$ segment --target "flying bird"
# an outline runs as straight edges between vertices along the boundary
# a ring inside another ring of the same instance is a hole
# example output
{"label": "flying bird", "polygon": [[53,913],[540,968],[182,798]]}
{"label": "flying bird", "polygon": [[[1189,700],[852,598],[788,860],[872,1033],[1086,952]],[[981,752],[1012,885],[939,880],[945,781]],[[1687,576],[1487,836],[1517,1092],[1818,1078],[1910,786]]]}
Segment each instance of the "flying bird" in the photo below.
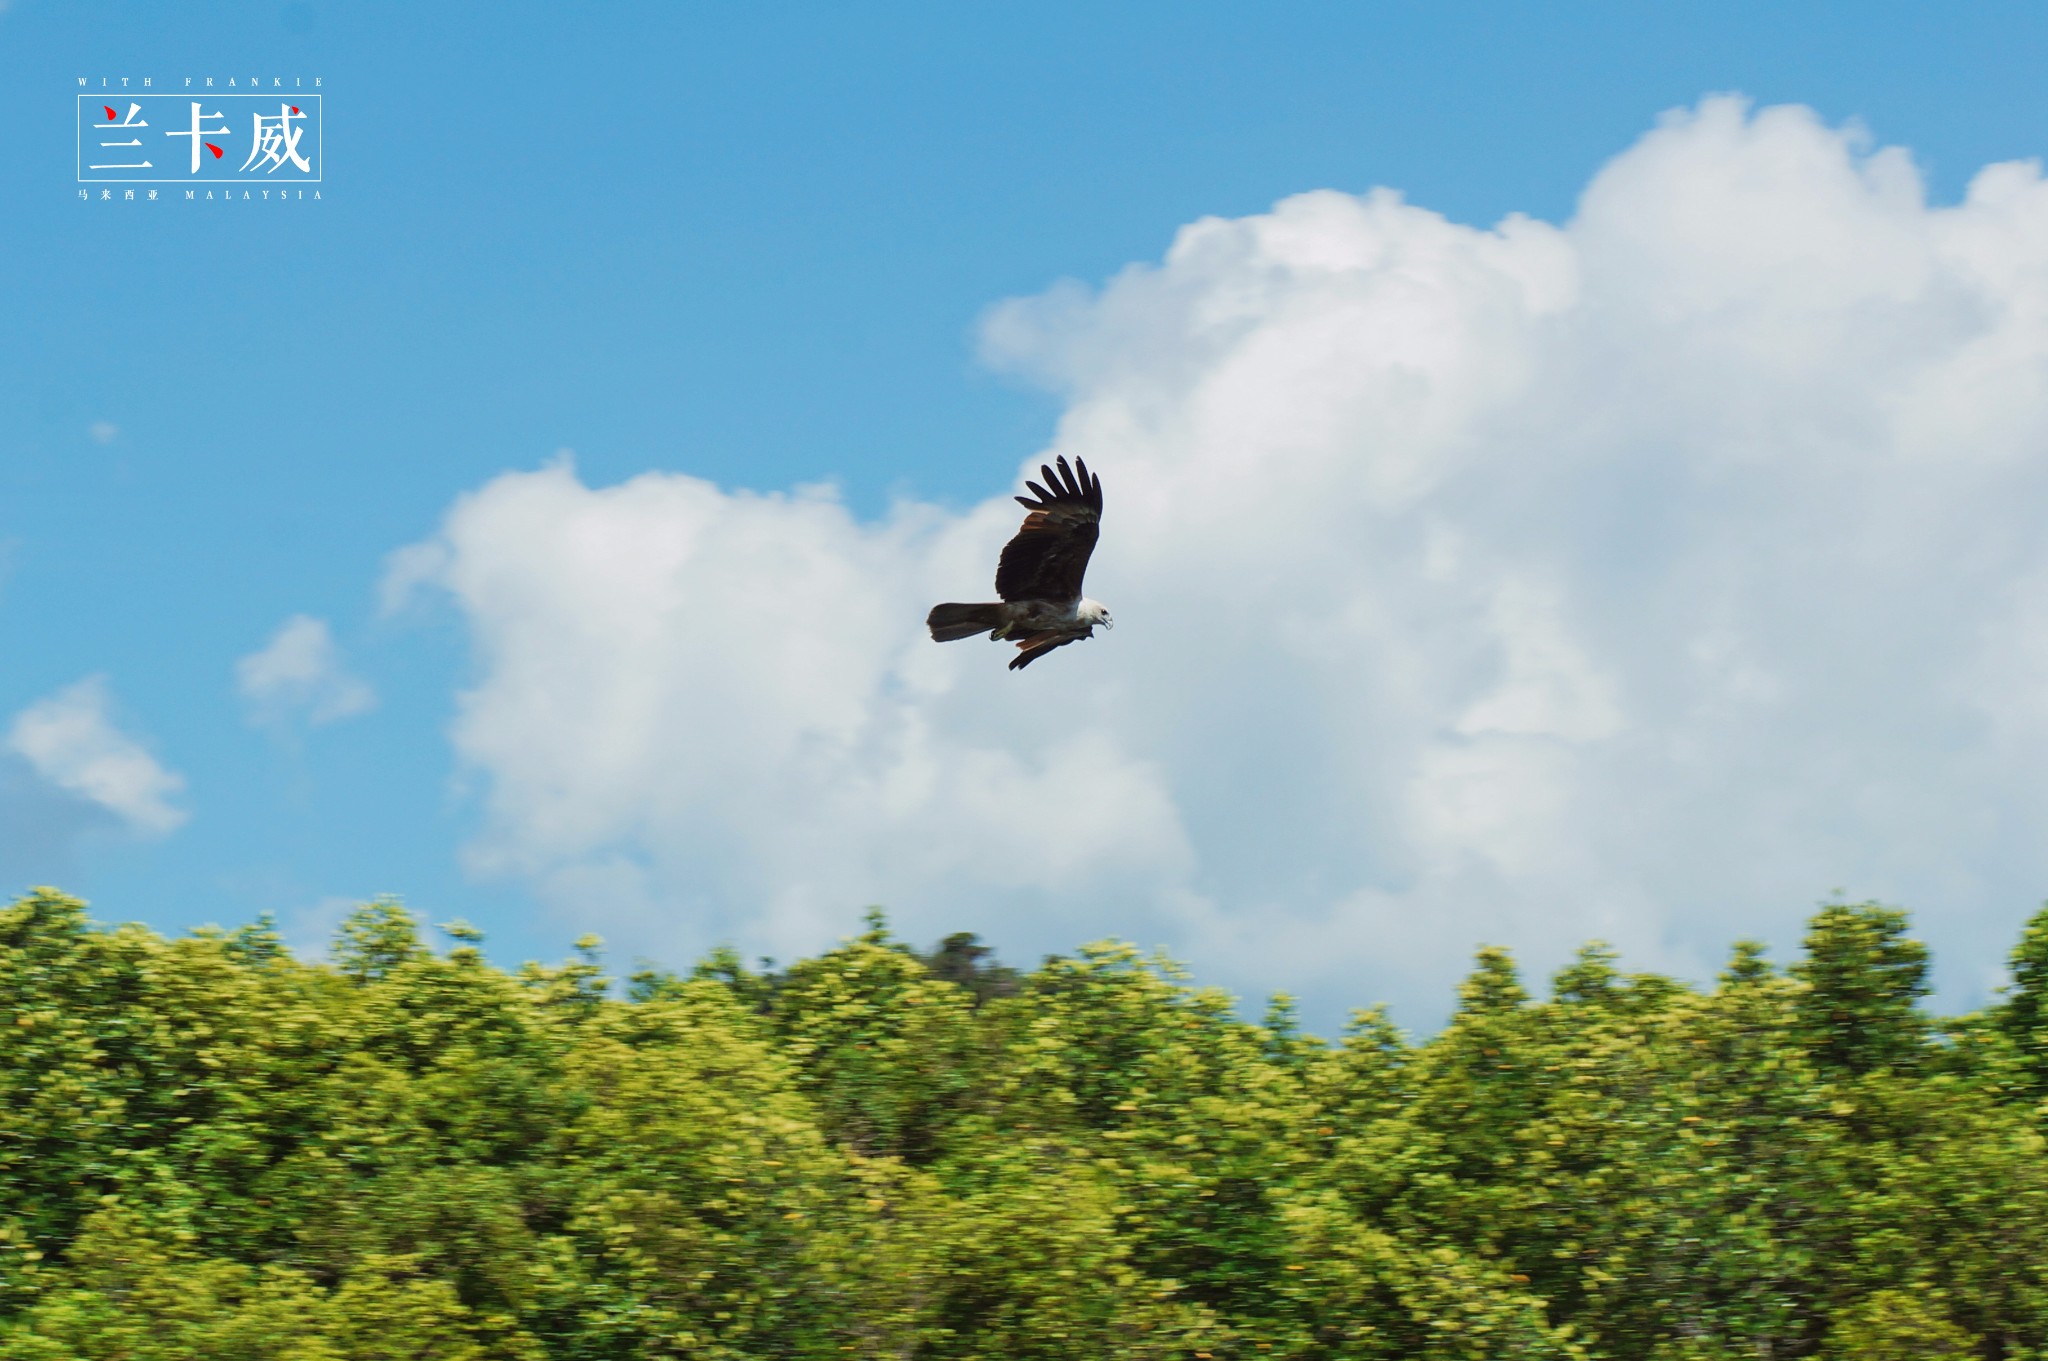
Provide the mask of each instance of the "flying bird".
{"label": "flying bird", "polygon": [[1001,602],[982,604],[945,603],[933,607],[926,620],[933,639],[942,643],[985,633],[992,639],[1013,641],[1019,650],[1008,666],[1019,670],[1053,649],[1092,636],[1095,626],[1114,627],[1105,605],[1081,595],[1084,574],[1098,535],[1102,504],[1101,483],[1078,457],[1071,469],[1063,455],[1040,470],[1046,486],[1026,481],[1035,497],[1015,497],[1029,512],[1020,529],[1001,552],[995,583]]}

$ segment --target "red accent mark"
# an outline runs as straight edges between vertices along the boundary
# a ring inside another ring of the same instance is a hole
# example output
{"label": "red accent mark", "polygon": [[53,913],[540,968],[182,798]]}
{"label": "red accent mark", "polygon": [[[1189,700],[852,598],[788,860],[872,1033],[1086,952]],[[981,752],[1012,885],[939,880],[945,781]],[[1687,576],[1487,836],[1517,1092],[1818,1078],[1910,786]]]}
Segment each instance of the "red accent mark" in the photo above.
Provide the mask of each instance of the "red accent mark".
{"label": "red accent mark", "polygon": [[220,147],[209,142],[205,144],[207,148],[213,155],[217,159],[222,158],[224,153]]}
{"label": "red accent mark", "polygon": [[300,110],[298,106],[291,106],[291,113],[295,115],[300,114]]}
{"label": "red accent mark", "polygon": [[103,106],[104,111],[108,120],[112,123],[117,117],[115,112],[111,107]]}

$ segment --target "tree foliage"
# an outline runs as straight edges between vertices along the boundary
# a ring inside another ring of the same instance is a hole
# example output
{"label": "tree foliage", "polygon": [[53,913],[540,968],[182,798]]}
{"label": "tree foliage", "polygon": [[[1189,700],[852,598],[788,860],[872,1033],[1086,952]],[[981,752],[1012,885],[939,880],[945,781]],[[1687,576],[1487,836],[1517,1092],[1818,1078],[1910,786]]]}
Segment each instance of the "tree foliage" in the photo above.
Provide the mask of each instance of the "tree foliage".
{"label": "tree foliage", "polygon": [[340,929],[329,963],[295,959],[267,923],[175,939],[92,923],[77,901],[44,889],[0,910],[0,1357],[34,1361],[610,1361],[631,1358],[1409,1358],[2022,1359],[2048,1355],[2048,910],[2025,928],[2007,997],[1987,1013],[1940,1023],[1921,1009],[1928,959],[1894,909],[1831,903],[1814,917],[1803,957],[1782,971],[1745,943],[1712,990],[1621,970],[1612,950],[1590,945],[1535,998],[1504,951],[1482,950],[1448,1027],[1419,1044],[1363,1011],[1334,1045],[1301,1033],[1284,996],[1254,1025],[1166,961],[1109,943],[1014,972],[965,934],[922,954],[891,937],[880,915],[833,951],[780,969],[719,950],[684,977],[646,970],[616,997],[592,939],[562,966],[493,969],[463,923],[441,951],[397,902],[365,904]]}

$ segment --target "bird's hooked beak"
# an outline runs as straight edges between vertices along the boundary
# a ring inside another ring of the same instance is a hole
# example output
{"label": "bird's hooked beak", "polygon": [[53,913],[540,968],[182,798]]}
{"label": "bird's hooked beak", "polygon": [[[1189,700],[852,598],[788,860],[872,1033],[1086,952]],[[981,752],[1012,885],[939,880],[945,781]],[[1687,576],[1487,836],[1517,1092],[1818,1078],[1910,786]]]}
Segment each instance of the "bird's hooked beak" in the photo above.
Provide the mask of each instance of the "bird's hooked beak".
{"label": "bird's hooked beak", "polygon": [[1099,621],[1101,627],[1107,630],[1113,629],[1113,623],[1109,615],[1106,612]]}

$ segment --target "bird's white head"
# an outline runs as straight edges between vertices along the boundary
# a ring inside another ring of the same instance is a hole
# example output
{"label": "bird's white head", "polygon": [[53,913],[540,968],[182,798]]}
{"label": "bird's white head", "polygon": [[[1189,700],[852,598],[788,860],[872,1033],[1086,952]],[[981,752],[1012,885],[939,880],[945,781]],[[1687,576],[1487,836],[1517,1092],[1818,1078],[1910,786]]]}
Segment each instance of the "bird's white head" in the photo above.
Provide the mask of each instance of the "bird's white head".
{"label": "bird's white head", "polygon": [[1077,616],[1080,621],[1091,626],[1099,626],[1105,629],[1112,629],[1113,625],[1109,612],[1101,602],[1088,598],[1082,598],[1077,609]]}

